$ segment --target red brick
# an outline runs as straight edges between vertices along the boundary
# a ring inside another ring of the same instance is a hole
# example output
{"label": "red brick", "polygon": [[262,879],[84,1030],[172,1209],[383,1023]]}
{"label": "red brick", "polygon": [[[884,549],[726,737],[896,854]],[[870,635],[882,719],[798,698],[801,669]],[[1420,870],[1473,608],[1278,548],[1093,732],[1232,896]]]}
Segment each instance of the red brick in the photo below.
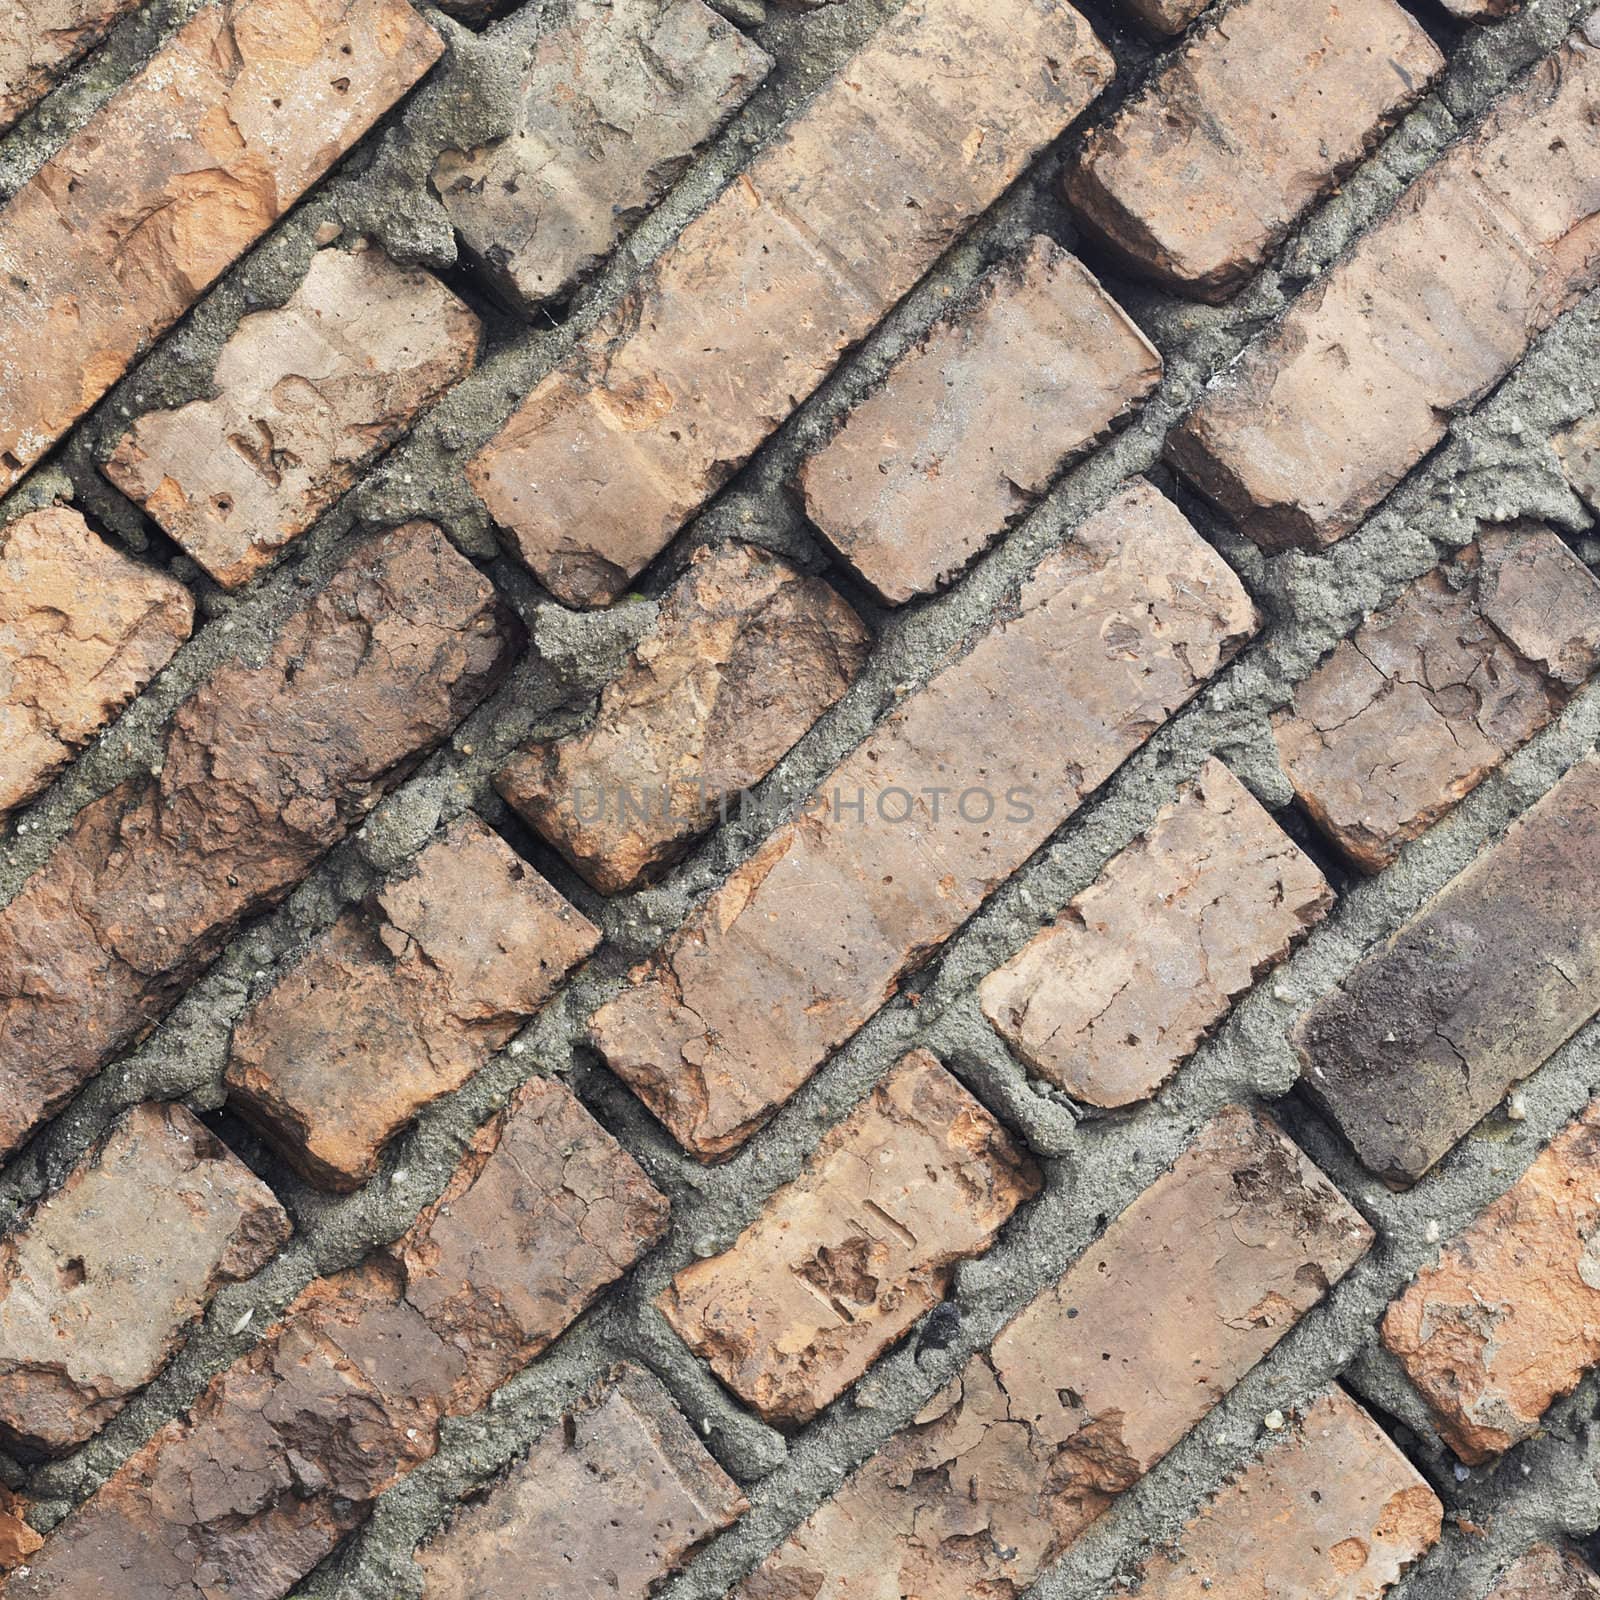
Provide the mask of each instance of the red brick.
{"label": "red brick", "polygon": [[1175,289],[1213,302],[1225,299],[1259,268],[1301,215],[1355,165],[1443,69],[1444,59],[1423,28],[1391,0],[1249,0],[1209,17],[1112,118],[1094,130],[1067,173],[1067,193],[1084,226],[1125,264]]}
{"label": "red brick", "polygon": [[408,873],[374,893],[369,907],[346,913],[284,978],[243,1015],[236,1026],[225,1081],[232,1102],[310,1182],[334,1190],[354,1189],[373,1177],[381,1151],[427,1104],[461,1087],[552,994],[570,969],[597,947],[599,932],[477,818],[468,813],[415,858]]}
{"label": "red brick", "polygon": [[867,659],[871,638],[855,613],[827,585],[754,546],[728,544],[701,551],[688,571],[663,598],[656,625],[603,694],[595,723],[567,739],[525,746],[495,780],[514,809],[595,887],[608,894],[635,887],[681,856],[747,788],[758,782],[847,688]]}
{"label": "red brick", "polygon": [[137,7],[139,0],[5,0],[0,7],[0,133],[4,131],[37,103],[70,69],[74,63],[101,41],[119,19]]}
{"label": "red brick", "polygon": [[1355,247],[1293,305],[1281,322],[1227,369],[1167,443],[1172,462],[1264,549],[1323,547],[1344,536],[1445,436],[1450,413],[1475,401],[1519,360],[1532,338],[1600,281],[1600,252],[1593,249],[1591,220],[1599,202],[1592,179],[1600,147],[1600,22],[1590,20],[1495,107],[1479,130],[1447,151]]}
{"label": "red brick", "polygon": [[979,986],[985,1016],[1033,1072],[1093,1106],[1120,1107],[1152,1096],[1260,975],[1284,959],[1293,944],[1329,911],[1335,897],[1317,868],[1285,835],[1221,762],[1211,760],[1178,799],[1041,933]]}
{"label": "red brick", "polygon": [[1600,1008],[1600,759],[1591,757],[1573,768],[1559,784],[1304,1018],[1295,1033],[1306,1084],[1335,1120],[1369,1169],[1397,1185],[1416,1181],[1489,1111],[1513,1084],[1532,1073]]}
{"label": "red brick", "polygon": [[1319,1397],[1287,1438],[1276,1442],[1215,1496],[1178,1536],[1176,1551],[1151,1558],[1140,1570],[1136,1581],[1139,1600],[1204,1600],[1204,1596],[1291,1595],[1327,1600],[1377,1600],[1438,1540],[1442,1524],[1442,1504],[1421,1476],[1368,1415],[1335,1386]]}
{"label": "red brick", "polygon": [[823,1139],[800,1176],[777,1191],[728,1252],[683,1267],[657,1302],[676,1332],[711,1365],[720,1380],[771,1422],[801,1424],[839,1396],[924,1315],[949,1295],[956,1264],[986,1251],[1017,1206],[1040,1190],[1040,1175],[1023,1150],[931,1054],[919,1050],[905,1057],[863,1103]]}
{"label": "red brick", "polygon": [[1571,1391],[1600,1358],[1600,1254],[1591,1242],[1600,1229],[1600,1102],[1595,1102],[1544,1151],[1522,1177],[1442,1252],[1436,1265],[1424,1269],[1390,1308],[1383,1321],[1383,1341],[1427,1399],[1444,1438],[1463,1461],[1478,1464],[1533,1435],[1551,1401]]}
{"label": "red brick", "polygon": [[1066,0],[910,0],[789,124],[781,136],[692,223],[633,291],[528,398],[469,468],[474,486],[520,556],[562,601],[598,605],[615,599],[700,505],[819,384],[845,349],[858,342],[968,225],[1107,84],[1114,63]]}
{"label": "red brick", "polygon": [[217,397],[147,414],[124,436],[103,470],[224,587],[237,589],[268,564],[355,483],[366,465],[405,431],[415,417],[470,368],[479,344],[479,319],[429,273],[394,265],[376,248],[351,253],[329,248],[316,254],[302,284],[283,307],[246,316],[223,347],[212,379]]}
{"label": "red brick", "polygon": [[7,488],[110,388],[151,341],[167,329],[224,269],[255,241],[427,71],[444,46],[404,0],[222,0],[199,11],[0,211],[0,273],[16,286],[0,328],[0,492]]}
{"label": "red brick", "polygon": [[1024,585],[1014,612],[911,696],[823,781],[808,809],[769,838],[632,978],[632,986],[595,1016],[591,1033],[608,1061],[687,1149],[704,1159],[722,1155],[742,1142],[893,994],[903,974],[925,961],[1106,777],[1238,650],[1255,627],[1254,609],[1236,577],[1167,500],[1140,480],[1082,525],[1067,546],[1045,558]]}
{"label": "red brick", "polygon": [[476,1139],[445,1192],[400,1239],[359,1266],[310,1284],[265,1341],[216,1378],[188,1413],[168,1423],[52,1534],[24,1576],[8,1580],[7,1600],[64,1600],[67,1595],[116,1594],[147,1600],[280,1600],[367,1515],[376,1496],[437,1450],[440,1421],[478,1409],[493,1390],[534,1358],[590,1301],[653,1244],[665,1227],[666,1202],[564,1086],[535,1078]]}
{"label": "red brick", "polygon": [[799,479],[810,519],[881,598],[894,605],[946,583],[1042,496],[1065,461],[1097,442],[1161,378],[1161,358],[1133,322],[1074,258],[1043,236],[984,280],[974,297],[892,367],[880,389],[854,411],[830,443],[805,463]]}
{"label": "red brick", "polygon": [[122,555],[94,535],[77,511],[58,506],[24,515],[0,529],[0,817],[30,799],[164,667],[192,630],[195,603],[187,589],[162,573]]}
{"label": "red brick", "polygon": [[738,1591],[741,1600],[957,1600],[1019,1593],[1204,1417],[1365,1252],[1372,1233],[1326,1179],[1276,1130],[1236,1107],[1222,1114],[1056,1283],[1045,1290],[941,1392],[782,1544]]}
{"label": "red brick", "polygon": [[1376,873],[1553,719],[1600,662],[1600,584],[1553,533],[1538,528],[1489,532],[1447,566],[1426,574],[1343,643],[1297,688],[1292,706],[1274,716],[1273,727],[1283,765],[1303,805],[1353,866]]}
{"label": "red brick", "polygon": [[[549,1600],[581,1591],[611,1600],[642,1600],[698,1546],[731,1524],[748,1506],[742,1494],[701,1445],[658,1382],[636,1366],[614,1368],[603,1385],[537,1441],[526,1458],[418,1552],[423,1600]],[[573,1577],[575,1568],[593,1577]]]}
{"label": "red brick", "polygon": [[13,1150],[41,1120],[53,1114],[108,1058],[165,1013],[244,919],[274,904],[476,705],[504,673],[521,632],[488,583],[431,524],[413,523],[363,540],[317,596],[288,619],[262,666],[223,666],[174,716],[157,773],[128,780],[79,812],[66,836],[0,915],[0,1031],[8,1069],[0,1087],[0,1155]]}
{"label": "red brick", "polygon": [[1547,1544],[1533,1548],[1506,1572],[1485,1600],[1587,1600],[1600,1595],[1600,1578],[1575,1554]]}
{"label": "red brick", "polygon": [[539,36],[518,86],[516,124],[510,136],[467,151],[447,151],[435,166],[431,181],[463,242],[509,295],[527,310],[565,294],[604,260],[632,224],[656,203],[695,153],[753,93],[774,65],[767,54],[700,0],[576,0]]}

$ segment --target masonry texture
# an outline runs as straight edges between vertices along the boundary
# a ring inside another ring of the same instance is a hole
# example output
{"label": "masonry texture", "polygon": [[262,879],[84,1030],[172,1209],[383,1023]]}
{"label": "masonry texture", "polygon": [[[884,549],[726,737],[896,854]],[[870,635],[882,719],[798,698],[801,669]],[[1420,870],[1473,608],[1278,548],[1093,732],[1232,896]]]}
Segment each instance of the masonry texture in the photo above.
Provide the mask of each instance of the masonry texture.
{"label": "masonry texture", "polygon": [[1581,1600],[1600,1592],[1600,21],[1587,0],[68,0],[0,0],[0,1596],[36,1600]]}

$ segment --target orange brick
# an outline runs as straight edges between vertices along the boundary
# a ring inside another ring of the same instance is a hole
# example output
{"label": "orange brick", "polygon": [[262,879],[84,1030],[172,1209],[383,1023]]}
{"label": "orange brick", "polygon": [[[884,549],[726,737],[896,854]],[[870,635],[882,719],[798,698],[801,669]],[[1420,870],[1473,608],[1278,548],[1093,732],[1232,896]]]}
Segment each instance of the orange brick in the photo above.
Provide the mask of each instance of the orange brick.
{"label": "orange brick", "polygon": [[1541,1545],[1533,1548],[1506,1572],[1485,1600],[1591,1600],[1600,1594],[1600,1579],[1575,1553],[1548,1545]]}
{"label": "orange brick", "polygon": [[70,70],[73,64],[101,41],[120,18],[135,9],[141,0],[5,0],[0,7],[0,134],[30,109]]}

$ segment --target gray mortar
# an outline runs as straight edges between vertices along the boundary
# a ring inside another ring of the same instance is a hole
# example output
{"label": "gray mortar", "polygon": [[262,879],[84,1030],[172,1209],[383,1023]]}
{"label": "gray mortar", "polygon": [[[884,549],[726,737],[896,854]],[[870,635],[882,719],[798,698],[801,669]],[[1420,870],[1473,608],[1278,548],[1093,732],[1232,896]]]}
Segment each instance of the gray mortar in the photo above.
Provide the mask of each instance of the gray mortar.
{"label": "gray mortar", "polygon": [[[607,934],[607,945],[544,1013],[458,1095],[424,1113],[361,1193],[333,1198],[307,1188],[230,1124],[227,1136],[267,1171],[298,1229],[290,1248],[257,1279],[223,1290],[179,1356],[98,1438],[61,1463],[3,1476],[42,1497],[40,1526],[63,1514],[252,1342],[304,1283],[394,1237],[445,1184],[471,1134],[530,1071],[564,1075],[673,1199],[672,1234],[635,1274],[475,1417],[446,1424],[441,1451],[382,1499],[369,1525],[296,1593],[321,1600],[384,1600],[417,1592],[409,1553],[465,1493],[505,1466],[608,1364],[628,1356],[655,1369],[725,1467],[760,1490],[755,1508],[663,1590],[670,1600],[713,1600],[815,1506],[1162,1170],[1210,1115],[1232,1100],[1279,1100],[1297,1080],[1285,1033],[1297,1017],[1597,741],[1600,689],[1591,690],[1379,879],[1346,887],[1334,916],[1253,993],[1152,1102],[1129,1113],[1091,1116],[1022,1071],[977,1012],[974,985],[1101,870],[1208,755],[1218,754],[1275,810],[1290,801],[1266,719],[1337,639],[1485,521],[1534,515],[1578,536],[1592,521],[1556,471],[1549,434],[1593,408],[1600,381],[1600,296],[1572,312],[1376,516],[1326,555],[1267,558],[1180,494],[1184,507],[1243,577],[1267,618],[1263,637],[1139,752],[889,1005],[729,1162],[709,1169],[687,1158],[583,1044],[583,1019],[753,846],[763,829],[731,822],[653,888],[607,903],[512,824],[488,780],[517,743],[577,727],[654,611],[647,602],[582,616],[557,606],[499,549],[461,469],[525,393],[886,14],[895,0],[847,0],[810,12],[717,0],[724,12],[767,16],[755,34],[780,63],[767,85],[574,301],[564,322],[527,328],[491,314],[488,356],[275,571],[240,597],[226,597],[182,558],[165,558],[199,593],[205,624],[154,686],[25,816],[0,854],[0,902],[9,899],[86,802],[155,760],[172,709],[230,655],[259,660],[286,613],[332,573],[355,529],[431,515],[483,566],[529,625],[534,645],[504,687],[274,913],[245,930],[148,1040],[101,1075],[0,1177],[0,1222],[53,1186],[123,1107],[154,1096],[215,1110],[232,1021],[337,915],[468,806],[500,825]],[[1071,137],[1018,183],[640,580],[641,595],[657,595],[696,544],[741,536],[832,576],[869,617],[879,645],[863,677],[756,791],[767,826],[791,810],[894,703],[1005,610],[1024,574],[1134,472],[1172,488],[1157,462],[1161,438],[1204,385],[1530,62],[1554,46],[1585,8],[1571,0],[1534,0],[1517,18],[1466,37],[1440,86],[1228,307],[1194,308],[1107,274],[1107,285],[1165,352],[1167,378],[1133,425],[1081,464],[950,593],[888,613],[850,584],[798,512],[788,485],[799,462],[980,273],[1038,229],[1076,243],[1054,183]],[[918,1366],[904,1344],[808,1429],[787,1438],[736,1407],[651,1307],[677,1267],[725,1246],[899,1055],[917,1043],[929,1046],[1041,1154],[1048,1186],[987,1257],[960,1270],[961,1338]],[[1218,1409],[1035,1587],[1048,1600],[1102,1595],[1262,1443],[1261,1416],[1303,1404],[1337,1373],[1403,1428],[1398,1436],[1449,1506],[1490,1531],[1482,1538],[1454,1529],[1395,1593],[1401,1600],[1474,1594],[1535,1536],[1600,1525],[1594,1381],[1552,1411],[1546,1435],[1459,1483],[1415,1393],[1375,1344],[1375,1323],[1391,1297],[1431,1255],[1428,1221],[1447,1239],[1508,1186],[1600,1083],[1600,1028],[1587,1029],[1528,1084],[1526,1121],[1491,1119],[1412,1192],[1391,1195],[1361,1170],[1321,1118],[1294,1095],[1276,1113],[1379,1229],[1380,1245]],[[155,560],[166,548],[95,470],[132,415],[208,392],[219,346],[247,311],[282,303],[302,278],[320,223],[374,236],[400,259],[448,268],[455,246],[424,184],[436,152],[507,128],[517,66],[544,17],[538,2],[478,35],[428,12],[451,46],[431,82],[223,280],[49,462],[0,504],[0,519],[63,494]],[[156,1],[0,146],[0,194],[13,189],[195,5]],[[1128,78],[1146,65],[1151,49],[1095,12]]]}

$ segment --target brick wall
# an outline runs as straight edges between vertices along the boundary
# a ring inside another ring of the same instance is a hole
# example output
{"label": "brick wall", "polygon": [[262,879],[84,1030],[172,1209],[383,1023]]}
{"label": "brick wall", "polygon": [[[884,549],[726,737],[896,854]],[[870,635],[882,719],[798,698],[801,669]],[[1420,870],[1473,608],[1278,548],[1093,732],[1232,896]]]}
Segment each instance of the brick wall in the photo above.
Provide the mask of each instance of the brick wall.
{"label": "brick wall", "polygon": [[22,1598],[892,1600],[1248,1595],[1473,1600],[1600,1593],[1600,1254],[1600,579],[1600,28],[1579,1],[545,0],[505,3],[39,0],[0,16],[0,1594]]}

